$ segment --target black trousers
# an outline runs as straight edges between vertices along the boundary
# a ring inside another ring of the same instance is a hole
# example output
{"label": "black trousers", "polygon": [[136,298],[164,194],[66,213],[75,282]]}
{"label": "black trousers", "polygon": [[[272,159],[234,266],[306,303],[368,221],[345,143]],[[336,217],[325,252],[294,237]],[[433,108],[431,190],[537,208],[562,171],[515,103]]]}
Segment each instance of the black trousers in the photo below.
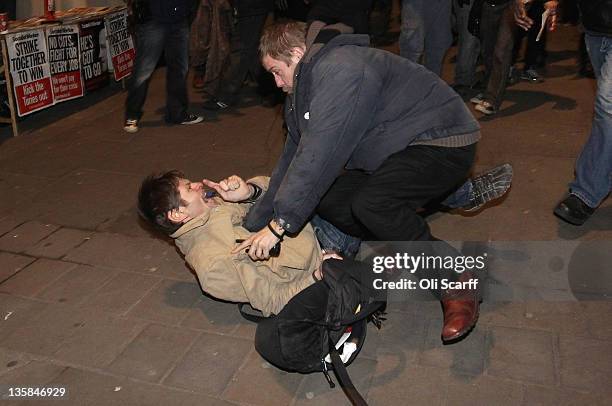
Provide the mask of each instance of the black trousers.
{"label": "black trousers", "polygon": [[326,314],[328,294],[329,290],[323,281],[319,281],[300,292],[288,302],[278,315],[265,319],[258,323],[255,338],[255,348],[262,357],[275,366],[285,369],[286,362],[283,358],[280,341],[279,332],[279,324],[284,320],[323,320]]}
{"label": "black trousers", "polygon": [[476,148],[476,144],[463,147],[443,147],[419,145],[409,147],[388,157],[378,169],[372,173],[355,170],[347,171],[337,179],[322,199],[317,209],[317,214],[345,233],[367,240],[392,241],[430,241],[434,239],[426,222],[416,211],[432,202],[442,200],[464,182],[473,164]]}

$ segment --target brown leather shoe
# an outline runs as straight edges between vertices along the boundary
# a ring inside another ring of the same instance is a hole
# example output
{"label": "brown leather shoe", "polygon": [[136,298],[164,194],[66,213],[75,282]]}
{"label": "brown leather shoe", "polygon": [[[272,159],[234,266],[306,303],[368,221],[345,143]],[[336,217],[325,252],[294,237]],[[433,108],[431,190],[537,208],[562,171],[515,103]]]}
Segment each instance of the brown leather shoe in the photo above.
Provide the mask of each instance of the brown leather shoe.
{"label": "brown leather shoe", "polygon": [[[473,328],[477,321],[479,313],[479,305],[480,301],[478,297],[479,286],[477,282],[476,289],[467,289],[470,285],[464,285],[465,289],[449,289],[443,292],[442,299],[444,318],[444,325],[442,331],[442,341],[449,341],[457,340],[466,334]],[[458,282],[465,283],[477,278],[473,273],[466,271],[459,276]]]}
{"label": "brown leather shoe", "polygon": [[458,339],[467,333],[473,328],[477,321],[479,313],[479,301],[474,297],[471,298],[453,299],[442,300],[444,316],[444,325],[442,331],[442,341],[450,341]]}

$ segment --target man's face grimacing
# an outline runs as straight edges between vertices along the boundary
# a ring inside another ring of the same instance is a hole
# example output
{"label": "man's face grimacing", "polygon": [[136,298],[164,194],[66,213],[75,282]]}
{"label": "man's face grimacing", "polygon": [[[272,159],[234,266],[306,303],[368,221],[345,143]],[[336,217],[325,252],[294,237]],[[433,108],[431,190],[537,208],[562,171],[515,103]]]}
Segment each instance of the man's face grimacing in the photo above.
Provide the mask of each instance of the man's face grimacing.
{"label": "man's face grimacing", "polygon": [[289,65],[284,61],[275,59],[268,55],[265,55],[262,59],[262,64],[265,70],[271,73],[274,77],[277,87],[282,88],[283,91],[289,94],[293,92],[293,80],[296,67],[304,54],[304,48],[292,48],[291,62]]}
{"label": "man's face grimacing", "polygon": [[181,199],[181,207],[177,210],[175,209],[168,213],[168,217],[175,222],[183,223],[201,215],[212,207],[217,206],[217,203],[211,198],[207,198],[204,196],[205,192],[202,182],[193,182],[187,179],[181,178],[179,180],[178,189]]}

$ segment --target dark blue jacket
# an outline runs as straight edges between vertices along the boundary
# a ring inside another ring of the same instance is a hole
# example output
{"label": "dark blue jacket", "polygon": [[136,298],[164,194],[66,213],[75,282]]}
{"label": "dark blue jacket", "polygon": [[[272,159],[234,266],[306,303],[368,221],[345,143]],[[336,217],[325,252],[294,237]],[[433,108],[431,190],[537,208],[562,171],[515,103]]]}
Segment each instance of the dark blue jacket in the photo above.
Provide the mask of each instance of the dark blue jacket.
{"label": "dark blue jacket", "polygon": [[441,79],[421,66],[391,53],[369,47],[369,38],[365,35],[338,35],[313,54],[311,46],[297,67],[294,82],[294,93],[288,96],[285,108],[285,117],[288,133],[283,153],[272,174],[268,191],[251,209],[244,225],[251,230],[260,230],[273,216],[285,221],[285,229],[292,233],[297,232],[310,217],[324,194],[344,169],[376,170],[386,158],[413,143],[426,143],[454,136],[470,138],[472,144],[478,138],[479,125],[458,95]]}
{"label": "dark blue jacket", "polygon": [[578,3],[584,28],[590,33],[595,35],[600,34],[611,36],[612,34],[612,0],[580,0]]}
{"label": "dark blue jacket", "polygon": [[158,22],[165,23],[176,23],[191,19],[199,4],[200,0],[148,0],[150,13],[153,19]]}

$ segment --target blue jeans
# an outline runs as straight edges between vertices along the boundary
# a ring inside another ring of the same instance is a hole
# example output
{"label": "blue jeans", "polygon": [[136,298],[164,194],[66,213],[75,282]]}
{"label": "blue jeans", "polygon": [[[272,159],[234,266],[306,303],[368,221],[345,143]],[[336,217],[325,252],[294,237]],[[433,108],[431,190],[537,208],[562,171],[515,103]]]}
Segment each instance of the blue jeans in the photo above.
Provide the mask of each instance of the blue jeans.
{"label": "blue jeans", "polygon": [[606,36],[594,36],[587,33],[584,37],[597,80],[597,90],[594,108],[594,114],[590,136],[576,162],[576,178],[570,185],[570,192],[585,202],[589,207],[596,208],[606,197],[612,189],[612,37]]}
{"label": "blue jeans", "polygon": [[423,66],[440,76],[444,57],[452,42],[451,23],[451,2],[447,0],[402,0],[401,23],[401,30],[399,40],[400,55],[414,62],[420,63],[421,56],[424,58]]}
{"label": "blue jeans", "polygon": [[456,27],[458,35],[458,42],[457,46],[458,50],[457,59],[455,69],[455,77],[454,84],[457,85],[470,87],[474,84],[475,80],[476,65],[480,50],[480,43],[479,39],[468,31],[468,23],[470,11],[475,0],[471,0],[469,4],[464,6],[460,6],[458,0],[453,0],[453,7],[456,18]]}
{"label": "blue jeans", "polygon": [[310,222],[314,229],[321,248],[327,251],[334,251],[346,257],[354,258],[358,251],[360,246],[361,240],[357,238],[344,233],[330,223],[315,215]]}
{"label": "blue jeans", "polygon": [[125,119],[140,119],[146,98],[150,78],[154,71],[163,52],[165,52],[165,59],[167,67],[166,78],[166,121],[173,123],[180,123],[186,118],[188,104],[187,83],[189,48],[189,26],[187,20],[180,23],[160,23],[152,20],[146,23],[138,25],[136,31],[136,58],[133,72],[128,87],[128,95],[126,101]]}

